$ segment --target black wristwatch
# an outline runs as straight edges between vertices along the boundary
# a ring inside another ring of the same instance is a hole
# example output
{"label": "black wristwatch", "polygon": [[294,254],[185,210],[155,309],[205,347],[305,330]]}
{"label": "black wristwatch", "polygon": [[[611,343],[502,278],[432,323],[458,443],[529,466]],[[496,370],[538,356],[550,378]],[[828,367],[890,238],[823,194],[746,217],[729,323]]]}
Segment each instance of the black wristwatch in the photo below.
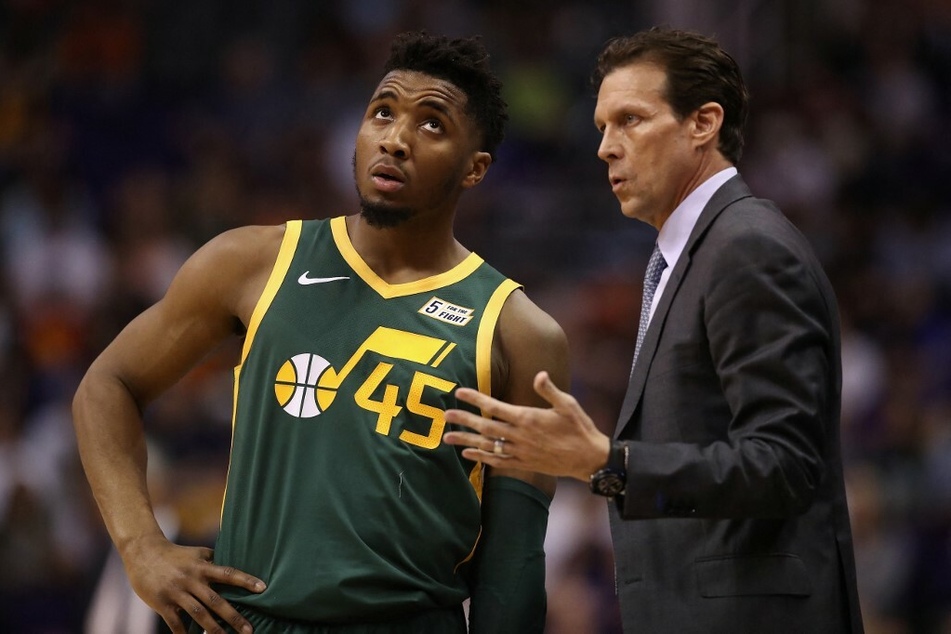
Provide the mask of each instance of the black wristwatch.
{"label": "black wristwatch", "polygon": [[608,460],[605,466],[591,475],[589,485],[592,492],[596,494],[608,497],[613,497],[624,492],[626,484],[626,471],[628,450],[627,445],[619,441],[613,441],[610,451]]}

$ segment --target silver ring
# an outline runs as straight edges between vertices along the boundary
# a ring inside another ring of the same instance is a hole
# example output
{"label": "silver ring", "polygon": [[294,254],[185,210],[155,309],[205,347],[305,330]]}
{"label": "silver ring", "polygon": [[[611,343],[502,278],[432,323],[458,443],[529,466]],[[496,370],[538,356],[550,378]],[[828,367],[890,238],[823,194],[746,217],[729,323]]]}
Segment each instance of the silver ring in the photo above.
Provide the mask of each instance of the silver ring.
{"label": "silver ring", "polygon": [[494,455],[503,455],[504,451],[504,447],[505,439],[503,438],[499,438],[494,441],[493,450]]}

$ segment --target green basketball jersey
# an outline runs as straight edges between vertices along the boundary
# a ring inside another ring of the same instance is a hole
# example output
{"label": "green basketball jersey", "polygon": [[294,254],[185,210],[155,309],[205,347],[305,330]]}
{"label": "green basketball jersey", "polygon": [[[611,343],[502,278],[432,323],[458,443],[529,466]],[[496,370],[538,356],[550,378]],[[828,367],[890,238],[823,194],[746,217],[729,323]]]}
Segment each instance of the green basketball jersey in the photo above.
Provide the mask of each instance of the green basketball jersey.
{"label": "green basketball jersey", "polygon": [[492,339],[501,307],[516,285],[472,253],[451,271],[412,283],[387,284],[365,264],[350,243],[344,216],[327,221],[289,221],[274,269],[252,316],[235,379],[232,451],[215,560],[262,578],[269,586],[259,596],[229,587],[221,591],[226,598],[281,617],[320,622],[372,621],[410,612],[460,604],[469,594],[460,570],[472,554],[480,533],[482,465],[463,459],[459,449],[442,443],[445,408],[465,406],[452,395],[460,385],[490,393]]}

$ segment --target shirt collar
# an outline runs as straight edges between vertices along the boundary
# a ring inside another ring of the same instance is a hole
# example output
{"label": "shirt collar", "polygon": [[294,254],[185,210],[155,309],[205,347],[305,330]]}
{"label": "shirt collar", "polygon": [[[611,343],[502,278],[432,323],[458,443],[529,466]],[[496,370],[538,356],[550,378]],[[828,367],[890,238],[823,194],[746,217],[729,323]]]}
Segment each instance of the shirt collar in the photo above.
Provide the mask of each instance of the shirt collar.
{"label": "shirt collar", "polygon": [[680,203],[662,226],[657,238],[657,244],[668,265],[668,269],[672,269],[686,246],[687,241],[701,213],[716,191],[727,181],[739,172],[732,166],[713,175],[696,188]]}

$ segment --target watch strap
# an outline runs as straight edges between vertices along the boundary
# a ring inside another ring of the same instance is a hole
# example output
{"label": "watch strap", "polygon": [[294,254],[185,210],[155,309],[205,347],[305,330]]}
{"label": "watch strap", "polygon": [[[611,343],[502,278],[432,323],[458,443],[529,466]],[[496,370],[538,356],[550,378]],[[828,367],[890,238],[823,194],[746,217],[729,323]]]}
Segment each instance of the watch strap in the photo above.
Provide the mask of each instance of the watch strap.
{"label": "watch strap", "polygon": [[627,461],[627,444],[615,439],[612,443],[608,460],[604,468],[626,473]]}

